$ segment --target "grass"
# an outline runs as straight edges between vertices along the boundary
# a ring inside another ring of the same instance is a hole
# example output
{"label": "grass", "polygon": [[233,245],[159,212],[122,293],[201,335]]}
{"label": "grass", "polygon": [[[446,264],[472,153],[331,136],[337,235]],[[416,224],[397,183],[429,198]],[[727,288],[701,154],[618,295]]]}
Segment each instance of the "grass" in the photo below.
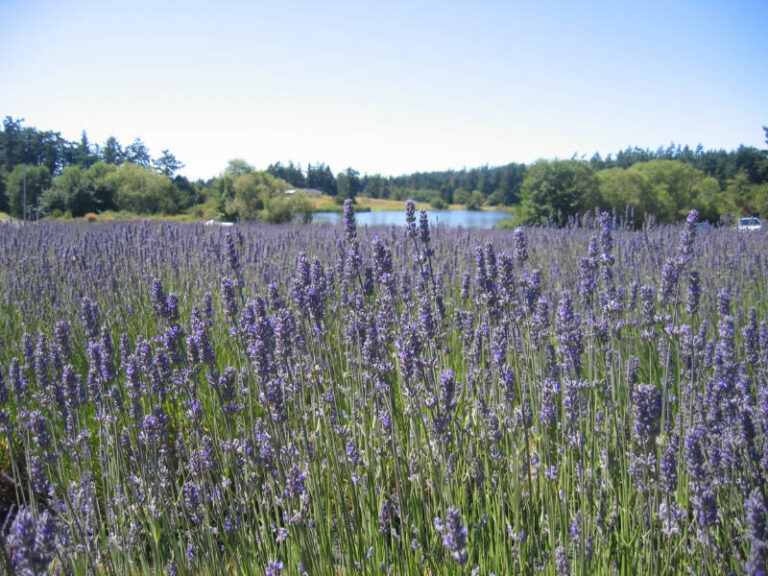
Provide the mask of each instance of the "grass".
{"label": "grass", "polygon": [[[356,197],[355,209],[359,211],[370,211],[374,212],[383,211],[402,211],[404,208],[405,201],[399,200],[360,197]],[[335,201],[334,197],[329,195],[315,196],[308,196],[315,211],[343,212],[343,206]],[[428,202],[415,202],[416,209],[434,211]],[[465,207],[460,204],[450,204],[446,210],[461,210]],[[504,208],[498,207],[483,207],[483,210],[501,210]]]}

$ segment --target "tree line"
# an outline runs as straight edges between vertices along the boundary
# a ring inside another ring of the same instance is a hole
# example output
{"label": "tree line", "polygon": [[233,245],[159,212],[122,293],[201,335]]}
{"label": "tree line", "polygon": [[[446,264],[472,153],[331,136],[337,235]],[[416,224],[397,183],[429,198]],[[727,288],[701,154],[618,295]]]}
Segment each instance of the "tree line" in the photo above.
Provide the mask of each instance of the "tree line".
{"label": "tree line", "polygon": [[91,144],[85,131],[78,142],[66,141],[58,132],[44,131],[23,125],[23,120],[6,116],[0,131],[0,209],[18,218],[31,219],[41,216],[67,214],[78,217],[90,212],[121,210],[138,214],[179,213],[202,201],[204,194],[202,189],[175,173],[185,166],[169,151],[164,149],[159,157],[153,158],[145,144],[138,138],[124,148],[114,137],[109,137],[103,145]]}
{"label": "tree line", "polygon": [[[232,160],[220,174],[205,181],[191,182],[177,173],[184,165],[167,149],[154,159],[139,137],[124,147],[112,136],[100,145],[89,142],[85,131],[79,141],[67,141],[58,133],[25,126],[24,121],[7,116],[0,131],[0,210],[19,218],[69,214],[75,216],[112,210],[141,214],[212,214],[229,219],[257,219],[280,223],[299,215],[306,220],[313,207],[301,190],[312,189],[342,200],[359,196],[399,200],[412,199],[429,203],[438,210],[456,204],[473,210],[486,206],[515,206],[519,223],[562,223],[597,206],[629,213],[637,226],[651,217],[660,222],[679,220],[692,208],[697,208],[704,218],[714,222],[725,215],[768,215],[768,150],[742,146],[735,150],[708,150],[671,145],[654,150],[631,147],[603,158],[598,153],[589,158],[575,156],[564,160],[541,160],[530,164],[512,163],[502,166],[414,173],[400,176],[362,175],[351,166],[336,174],[324,163],[301,165],[277,162],[260,171],[242,160]],[[296,189],[300,192],[286,195],[289,189]],[[768,146],[768,128],[763,128]]]}
{"label": "tree line", "polygon": [[[589,159],[578,157],[562,160],[540,160],[530,165],[511,163],[503,166],[415,173],[401,176],[361,175],[351,168],[337,175],[335,181],[329,168],[323,165],[307,167],[306,172],[292,163],[270,165],[267,171],[295,185],[317,188],[340,199],[357,195],[400,200],[412,199],[431,203],[434,208],[444,208],[452,204],[474,209],[484,206],[517,206],[518,222],[529,224],[551,223],[561,225],[577,214],[582,214],[596,207],[627,212],[635,225],[641,225],[650,217],[659,222],[671,222],[685,217],[692,208],[698,209],[704,219],[715,222],[724,216],[768,215],[768,150],[744,146],[732,151],[702,149],[670,145],[653,150],[631,147],[603,158],[597,153]],[[766,142],[768,146],[768,128],[764,127]]]}

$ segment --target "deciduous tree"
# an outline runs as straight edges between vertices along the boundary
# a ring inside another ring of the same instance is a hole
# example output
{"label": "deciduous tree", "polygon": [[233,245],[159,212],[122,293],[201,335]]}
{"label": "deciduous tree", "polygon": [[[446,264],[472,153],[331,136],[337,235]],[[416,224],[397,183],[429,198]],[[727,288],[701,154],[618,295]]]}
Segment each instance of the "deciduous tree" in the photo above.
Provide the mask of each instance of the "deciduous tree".
{"label": "deciduous tree", "polygon": [[571,160],[538,161],[527,171],[521,186],[522,208],[521,216],[525,222],[531,224],[551,222],[560,225],[564,225],[569,217],[590,209],[599,204],[598,182],[594,169],[587,161]]}
{"label": "deciduous tree", "polygon": [[33,219],[36,215],[36,208],[38,200],[42,193],[51,186],[51,174],[46,166],[31,166],[20,164],[15,166],[7,181],[7,194],[12,215],[19,218]]}

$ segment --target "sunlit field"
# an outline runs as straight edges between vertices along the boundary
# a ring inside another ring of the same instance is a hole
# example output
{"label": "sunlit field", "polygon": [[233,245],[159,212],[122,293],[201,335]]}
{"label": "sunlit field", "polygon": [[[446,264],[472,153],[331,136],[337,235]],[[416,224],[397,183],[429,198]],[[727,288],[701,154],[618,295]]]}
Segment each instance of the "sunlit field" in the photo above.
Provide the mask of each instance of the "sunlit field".
{"label": "sunlit field", "polygon": [[768,471],[768,234],[697,227],[694,212],[685,224],[631,230],[611,214],[591,214],[565,229],[469,230],[430,227],[426,216],[407,206],[401,228],[358,229],[347,204],[345,226],[334,227],[240,224],[228,228],[168,222],[0,224],[0,517],[3,568],[23,574],[161,574],[342,575],[365,574],[758,574],[767,561],[766,478]]}

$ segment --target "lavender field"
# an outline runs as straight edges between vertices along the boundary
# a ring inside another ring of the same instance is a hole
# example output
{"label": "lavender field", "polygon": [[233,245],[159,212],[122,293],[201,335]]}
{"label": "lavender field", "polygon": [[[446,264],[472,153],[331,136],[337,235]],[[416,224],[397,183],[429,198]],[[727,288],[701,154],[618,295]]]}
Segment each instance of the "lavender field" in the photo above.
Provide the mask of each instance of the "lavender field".
{"label": "lavender field", "polygon": [[685,224],[626,231],[609,214],[593,215],[568,229],[470,230],[434,228],[409,205],[398,228],[357,229],[349,204],[340,227],[240,225],[224,229],[192,224],[149,223],[0,225],[0,510],[2,565],[11,574],[378,574],[762,574],[768,560],[766,505],[768,455],[768,235],[698,227],[693,213]]}

